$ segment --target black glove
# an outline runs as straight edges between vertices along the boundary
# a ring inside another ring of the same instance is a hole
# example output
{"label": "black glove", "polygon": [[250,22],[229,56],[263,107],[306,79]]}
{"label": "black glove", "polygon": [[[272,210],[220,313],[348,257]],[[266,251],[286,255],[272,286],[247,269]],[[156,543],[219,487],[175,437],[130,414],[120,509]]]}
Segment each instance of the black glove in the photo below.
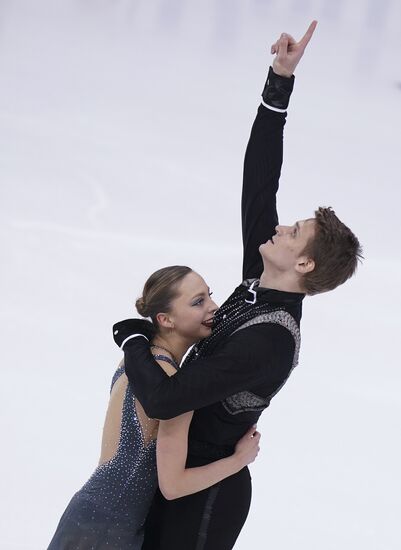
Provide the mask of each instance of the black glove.
{"label": "black glove", "polygon": [[[150,342],[153,338],[155,336],[156,330],[152,322],[142,319],[127,319],[113,325],[113,337],[115,342],[120,348],[124,341],[130,336],[134,334],[141,334],[145,336]],[[134,339],[128,340],[127,344],[136,339],[132,338]]]}
{"label": "black glove", "polygon": [[272,67],[270,67],[268,75],[262,94],[263,101],[272,107],[284,110],[288,108],[289,101],[293,88],[295,78],[293,74],[291,77],[285,77],[278,75],[274,72]]}

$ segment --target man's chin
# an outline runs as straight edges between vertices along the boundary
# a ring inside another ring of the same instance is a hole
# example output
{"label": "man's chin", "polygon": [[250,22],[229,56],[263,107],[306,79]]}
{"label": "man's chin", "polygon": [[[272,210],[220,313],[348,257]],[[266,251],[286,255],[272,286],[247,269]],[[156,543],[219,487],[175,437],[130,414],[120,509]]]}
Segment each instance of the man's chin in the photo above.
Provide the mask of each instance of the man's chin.
{"label": "man's chin", "polygon": [[269,261],[269,251],[271,246],[273,246],[271,242],[269,241],[267,241],[267,242],[260,245],[259,248],[259,252],[262,258],[263,262]]}

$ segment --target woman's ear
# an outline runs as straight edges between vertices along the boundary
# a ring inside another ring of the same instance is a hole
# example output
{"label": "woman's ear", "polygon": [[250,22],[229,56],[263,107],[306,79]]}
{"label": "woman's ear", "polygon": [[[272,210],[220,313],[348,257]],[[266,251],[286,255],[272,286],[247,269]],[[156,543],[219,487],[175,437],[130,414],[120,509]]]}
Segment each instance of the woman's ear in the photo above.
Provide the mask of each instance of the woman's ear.
{"label": "woman's ear", "polygon": [[160,327],[171,329],[174,328],[174,324],[169,315],[166,313],[161,312],[156,315],[156,319]]}

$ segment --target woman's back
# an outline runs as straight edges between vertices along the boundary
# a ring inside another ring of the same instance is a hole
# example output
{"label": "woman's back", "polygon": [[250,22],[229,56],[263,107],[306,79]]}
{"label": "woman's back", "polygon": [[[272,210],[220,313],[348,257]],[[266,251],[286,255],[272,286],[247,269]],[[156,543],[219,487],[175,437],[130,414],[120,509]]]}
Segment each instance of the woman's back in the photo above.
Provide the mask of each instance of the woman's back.
{"label": "woman's back", "polygon": [[[140,438],[144,447],[148,446],[156,438],[157,434],[158,421],[148,418],[141,405],[135,397],[131,388],[129,388],[128,381],[124,371],[123,363],[121,363],[113,377],[111,386],[109,402],[104,424],[99,466],[106,464],[120,454],[124,446],[131,443],[127,440],[127,434],[122,433],[122,427],[134,420],[136,416],[139,423],[137,435],[142,434]],[[127,400],[126,404],[123,403]]]}
{"label": "woman's back", "polygon": [[147,417],[142,407],[135,397],[134,390],[129,383],[121,364],[113,376],[108,409],[104,425],[100,460],[98,466],[90,478],[80,490],[75,494],[63,515],[48,550],[67,550],[140,549],[143,541],[143,526],[157,486],[156,455],[156,439],[158,422]]}

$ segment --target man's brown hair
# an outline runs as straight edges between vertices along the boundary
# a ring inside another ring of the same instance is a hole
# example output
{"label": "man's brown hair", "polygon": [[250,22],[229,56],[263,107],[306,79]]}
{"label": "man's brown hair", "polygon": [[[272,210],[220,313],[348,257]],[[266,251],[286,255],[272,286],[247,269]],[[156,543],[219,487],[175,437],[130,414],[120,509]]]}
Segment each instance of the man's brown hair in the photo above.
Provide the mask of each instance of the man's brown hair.
{"label": "man's brown hair", "polygon": [[349,228],[339,220],[332,208],[319,207],[315,212],[315,235],[310,240],[303,253],[315,261],[315,269],[302,277],[302,284],[307,295],[313,295],[331,290],[342,284],[355,273],[359,262],[363,259],[361,246],[357,238]]}

